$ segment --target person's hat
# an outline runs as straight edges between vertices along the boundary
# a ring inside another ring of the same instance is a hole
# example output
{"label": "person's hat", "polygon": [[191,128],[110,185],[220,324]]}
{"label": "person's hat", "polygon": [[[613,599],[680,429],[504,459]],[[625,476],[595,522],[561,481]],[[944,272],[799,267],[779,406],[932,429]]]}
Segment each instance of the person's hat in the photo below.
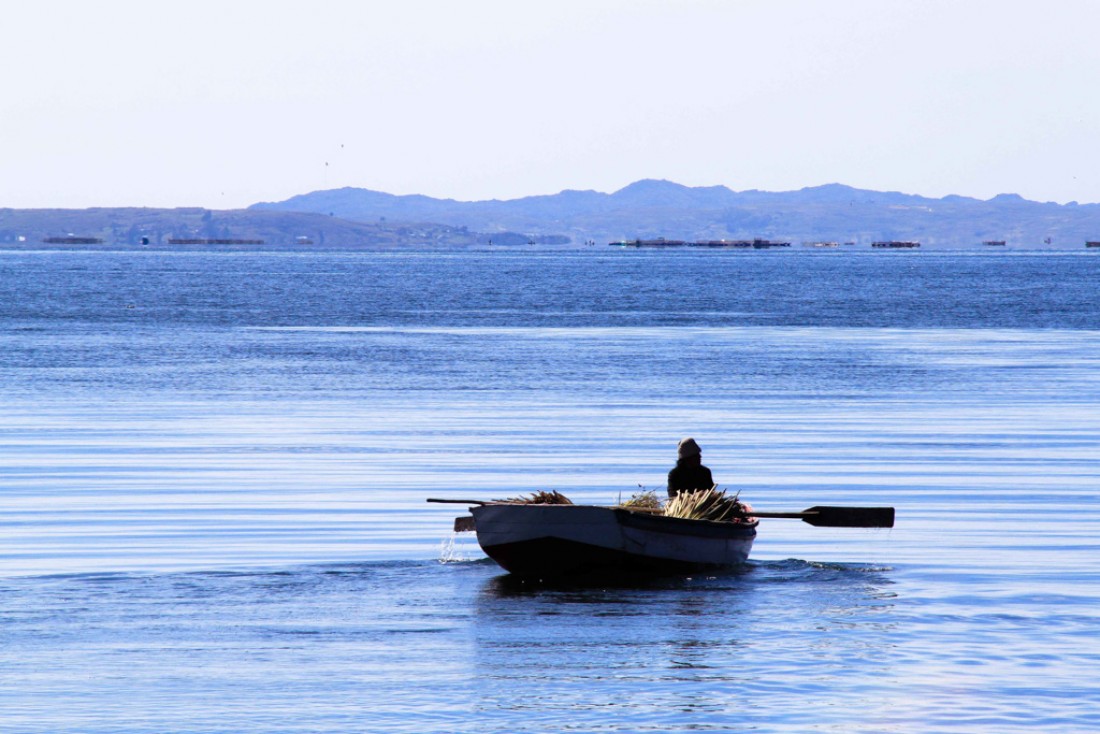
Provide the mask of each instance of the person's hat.
{"label": "person's hat", "polygon": [[693,438],[689,437],[681,439],[678,445],[678,457],[682,459],[688,457],[701,455],[701,449]]}

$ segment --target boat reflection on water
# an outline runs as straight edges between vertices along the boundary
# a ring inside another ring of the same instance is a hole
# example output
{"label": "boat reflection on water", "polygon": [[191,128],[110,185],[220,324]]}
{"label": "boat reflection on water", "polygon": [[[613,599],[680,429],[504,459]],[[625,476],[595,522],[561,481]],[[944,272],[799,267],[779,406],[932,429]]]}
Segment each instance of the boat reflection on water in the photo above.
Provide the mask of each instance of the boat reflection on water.
{"label": "boat reflection on water", "polygon": [[681,591],[701,584],[708,585],[731,583],[756,572],[756,564],[749,562],[736,566],[701,570],[694,572],[686,572],[658,574],[636,571],[598,571],[586,574],[539,578],[522,576],[510,573],[499,574],[485,583],[482,593],[499,598],[520,597],[540,594],[546,592],[567,592],[574,591],[588,593],[599,590],[625,592],[648,592]]}

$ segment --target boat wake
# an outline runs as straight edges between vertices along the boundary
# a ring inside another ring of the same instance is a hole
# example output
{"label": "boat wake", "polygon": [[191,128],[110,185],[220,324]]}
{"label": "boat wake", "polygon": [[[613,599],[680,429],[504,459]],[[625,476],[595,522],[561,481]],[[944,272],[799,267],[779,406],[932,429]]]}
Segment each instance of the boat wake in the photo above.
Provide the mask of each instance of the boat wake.
{"label": "boat wake", "polygon": [[484,556],[476,546],[463,541],[459,533],[453,531],[449,536],[443,539],[440,543],[439,562],[444,564],[461,563],[484,560]]}

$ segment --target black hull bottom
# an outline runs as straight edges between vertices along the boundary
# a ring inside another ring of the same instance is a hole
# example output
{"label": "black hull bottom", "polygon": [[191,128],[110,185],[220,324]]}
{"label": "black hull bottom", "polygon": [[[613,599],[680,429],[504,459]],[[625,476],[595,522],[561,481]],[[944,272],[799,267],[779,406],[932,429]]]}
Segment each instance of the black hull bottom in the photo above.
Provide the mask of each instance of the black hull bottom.
{"label": "black hull bottom", "polygon": [[646,576],[679,574],[723,567],[719,565],[654,558],[556,538],[542,538],[533,540],[482,547],[488,556],[511,574],[524,579],[544,579],[584,577],[600,578],[642,575]]}

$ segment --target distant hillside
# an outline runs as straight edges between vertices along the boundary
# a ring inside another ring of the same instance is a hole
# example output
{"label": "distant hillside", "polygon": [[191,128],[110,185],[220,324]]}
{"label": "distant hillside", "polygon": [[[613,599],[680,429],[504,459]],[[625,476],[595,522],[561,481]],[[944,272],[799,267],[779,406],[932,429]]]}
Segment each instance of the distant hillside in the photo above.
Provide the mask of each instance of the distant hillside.
{"label": "distant hillside", "polygon": [[510,231],[538,235],[565,234],[575,242],[664,237],[682,239],[741,239],[759,237],[804,241],[817,240],[853,241],[864,245],[879,239],[916,239],[929,246],[979,246],[983,240],[1004,240],[1011,246],[1042,247],[1049,237],[1052,247],[1081,248],[1086,240],[1100,240],[1100,204],[1081,205],[1032,202],[1008,193],[986,201],[956,195],[935,199],[893,192],[877,192],[833,184],[789,192],[733,191],[725,187],[689,187],[666,181],[642,180],[611,194],[569,190],[556,194],[515,199],[467,202],[416,195],[399,196],[353,187],[299,195],[282,202],[256,204],[249,210],[307,212],[331,215],[354,221],[381,223],[392,220],[427,221],[488,233]]}
{"label": "distant hillside", "polygon": [[[146,208],[93,208],[84,209],[0,209],[0,246],[39,247],[48,239],[64,239],[72,236],[102,240],[104,246],[135,246],[147,241],[151,246],[166,245],[171,240],[259,240],[271,246],[299,245],[357,247],[466,246],[487,242],[487,237],[460,227],[431,223],[377,223],[355,222],[315,213],[245,210],[210,210],[199,208],[156,209]],[[512,234],[509,241],[527,243],[526,235]]]}

